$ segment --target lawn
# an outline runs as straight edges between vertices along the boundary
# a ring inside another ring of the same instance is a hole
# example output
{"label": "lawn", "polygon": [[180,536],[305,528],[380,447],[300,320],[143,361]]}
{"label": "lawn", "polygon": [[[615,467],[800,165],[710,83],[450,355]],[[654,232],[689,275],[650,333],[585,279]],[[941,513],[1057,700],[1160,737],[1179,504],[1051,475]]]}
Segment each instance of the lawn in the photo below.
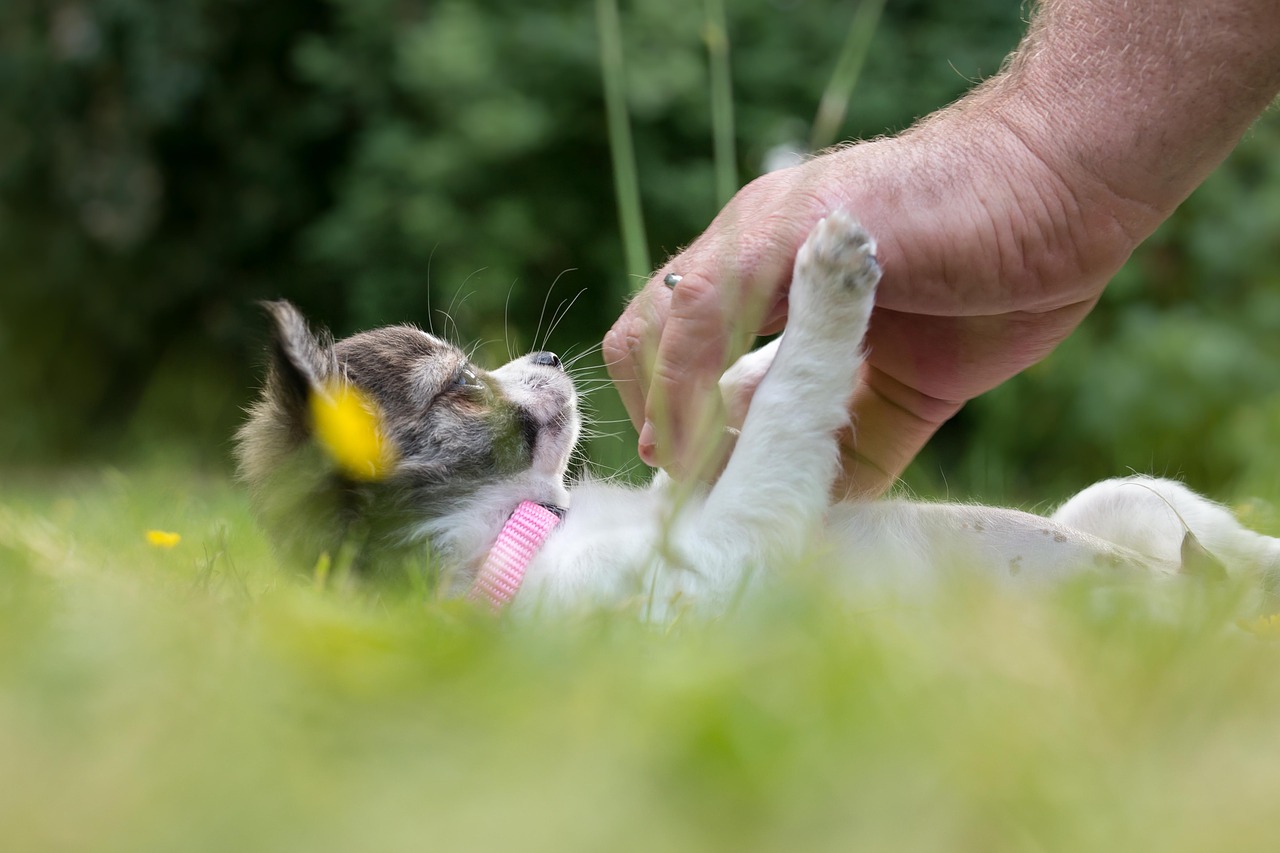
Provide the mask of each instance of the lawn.
{"label": "lawn", "polygon": [[[7,851],[476,850],[867,850],[872,851],[1275,850],[1280,783],[1280,644],[1237,627],[1237,590],[1199,587],[1074,588],[1036,599],[959,586],[939,605],[872,611],[825,596],[820,567],[785,569],[786,583],[721,620],[654,630],[618,613],[585,616],[568,624],[507,624],[456,603],[426,600],[410,587],[390,589],[288,575],[276,566],[237,488],[222,474],[152,465],[7,476],[0,500],[0,848]],[[170,548],[148,542],[148,529],[180,534]]]}

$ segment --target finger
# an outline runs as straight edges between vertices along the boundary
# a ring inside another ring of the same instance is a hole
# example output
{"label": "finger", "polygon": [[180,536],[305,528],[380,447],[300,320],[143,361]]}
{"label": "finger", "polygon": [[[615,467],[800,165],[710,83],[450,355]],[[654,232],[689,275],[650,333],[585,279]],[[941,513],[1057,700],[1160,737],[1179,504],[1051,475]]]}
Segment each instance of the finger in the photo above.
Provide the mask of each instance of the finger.
{"label": "finger", "polygon": [[729,232],[728,242],[707,246],[697,244],[669,266],[684,276],[671,292],[670,309],[659,341],[647,398],[645,431],[654,448],[655,461],[665,467],[690,461],[700,440],[724,425],[717,381],[730,362],[745,352],[766,320],[776,327],[786,310],[785,294],[799,241],[786,229],[772,227],[766,232]]}
{"label": "finger", "polygon": [[713,428],[714,400],[718,395],[718,381],[728,358],[729,342],[721,290],[701,268],[694,268],[684,273],[669,298],[669,309],[656,352],[645,407],[645,419],[640,438],[641,453],[650,464],[677,468],[683,473],[694,466],[686,451],[696,436],[700,437]]}
{"label": "finger", "polygon": [[[655,429],[644,430],[646,402],[649,392],[660,340],[670,312],[674,288],[670,283],[674,268],[687,269],[697,265],[696,254],[677,256],[661,268],[634,298],[604,337],[602,347],[605,366],[638,433],[643,433],[639,454],[647,464],[658,466],[657,450],[654,438]],[[775,297],[772,306],[766,311],[757,334],[773,334],[782,329],[787,315],[787,295],[784,291]],[[717,382],[721,371],[716,359],[711,362],[717,366],[712,372]],[[678,400],[671,404],[678,409],[683,408]],[[698,284],[696,276],[691,283]]]}
{"label": "finger", "polygon": [[[811,226],[830,211],[821,174],[802,166],[770,173],[741,189],[692,246],[666,265],[645,288],[650,294],[660,292],[663,278],[671,272],[682,277],[664,304],[660,297],[650,297],[659,310],[630,342],[634,367],[625,372],[640,379],[636,384],[646,400],[639,450],[648,463],[670,464],[678,456],[686,456],[702,425],[713,426],[715,419],[705,415],[719,400],[715,381],[732,358],[744,352],[763,320],[776,331],[786,314],[785,294],[796,252]],[[647,339],[657,329],[657,344],[651,366],[647,360]],[[637,394],[631,390],[627,405],[634,420]],[[664,317],[659,313],[662,305],[668,308]]]}
{"label": "finger", "polygon": [[653,361],[656,355],[659,338],[669,310],[670,295],[665,288],[657,291],[652,280],[633,299],[603,339],[602,350],[605,366],[637,431],[641,432],[645,415],[645,401],[648,391]]}

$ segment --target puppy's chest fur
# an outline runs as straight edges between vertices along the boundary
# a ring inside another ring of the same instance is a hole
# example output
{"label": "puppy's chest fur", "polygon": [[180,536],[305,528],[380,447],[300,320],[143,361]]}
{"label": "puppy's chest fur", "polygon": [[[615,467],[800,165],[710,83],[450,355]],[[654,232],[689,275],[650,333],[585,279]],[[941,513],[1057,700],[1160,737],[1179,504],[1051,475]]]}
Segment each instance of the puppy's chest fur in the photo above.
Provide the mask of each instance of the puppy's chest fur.
{"label": "puppy's chest fur", "polygon": [[[337,342],[313,333],[293,305],[268,305],[275,327],[274,357],[262,396],[238,436],[239,463],[264,524],[286,559],[302,567],[356,539],[361,567],[371,572],[429,553],[447,591],[463,594],[514,508],[524,500],[567,508],[564,520],[533,555],[514,605],[521,611],[632,605],[660,621],[689,606],[718,613],[750,586],[783,577],[777,570],[811,556],[837,590],[851,596],[917,594],[952,572],[978,570],[1009,584],[1047,584],[1085,572],[1163,576],[1224,571],[1253,573],[1267,587],[1280,572],[1280,542],[1245,530],[1222,508],[1171,481],[1140,478],[1108,481],[1081,492],[1051,518],[998,508],[900,502],[828,502],[837,467],[836,434],[848,426],[847,401],[858,375],[879,272],[872,238],[850,219],[837,213],[819,224],[796,257],[787,330],[782,339],[745,357],[726,373],[720,387],[740,438],[720,478],[710,487],[685,487],[659,475],[647,490],[594,481],[566,487],[566,471],[580,429],[576,393],[557,357],[535,352],[488,373],[444,340],[404,325],[374,330]],[[364,480],[334,465],[317,445],[310,405],[318,397],[350,385],[365,394],[396,457],[384,476]]]}

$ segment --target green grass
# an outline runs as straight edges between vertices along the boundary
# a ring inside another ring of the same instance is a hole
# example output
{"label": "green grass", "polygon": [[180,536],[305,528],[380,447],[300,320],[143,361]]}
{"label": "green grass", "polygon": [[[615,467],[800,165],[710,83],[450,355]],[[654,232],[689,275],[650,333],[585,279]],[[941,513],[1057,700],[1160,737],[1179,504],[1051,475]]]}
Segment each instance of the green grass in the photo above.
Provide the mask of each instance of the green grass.
{"label": "green grass", "polygon": [[[584,617],[569,624],[501,625],[457,603],[423,601],[407,590],[315,585],[276,568],[236,489],[221,476],[142,467],[7,479],[0,505],[0,849],[7,850],[871,850],[1273,850],[1280,771],[1280,646],[1235,629],[1229,590],[1076,590],[1035,600],[957,588],[944,605],[870,613],[826,595],[819,573],[790,572],[790,583],[724,619],[655,632],[622,615]],[[144,543],[149,527],[181,532],[183,541],[168,551]]]}

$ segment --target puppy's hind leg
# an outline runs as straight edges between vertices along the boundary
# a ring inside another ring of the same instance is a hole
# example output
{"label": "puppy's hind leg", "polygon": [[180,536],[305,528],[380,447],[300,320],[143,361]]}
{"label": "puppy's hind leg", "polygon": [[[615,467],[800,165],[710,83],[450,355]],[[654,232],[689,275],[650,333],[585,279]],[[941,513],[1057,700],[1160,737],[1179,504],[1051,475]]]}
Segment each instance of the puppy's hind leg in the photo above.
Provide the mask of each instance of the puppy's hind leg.
{"label": "puppy's hind leg", "polygon": [[1182,565],[1185,572],[1195,573],[1194,562],[1203,561],[1198,548],[1207,553],[1207,559],[1218,562],[1230,576],[1257,576],[1264,590],[1273,595],[1280,594],[1280,540],[1259,534],[1242,526],[1229,510],[1173,480],[1135,476],[1102,481],[1078,493],[1053,514],[1053,520],[1155,558]]}

